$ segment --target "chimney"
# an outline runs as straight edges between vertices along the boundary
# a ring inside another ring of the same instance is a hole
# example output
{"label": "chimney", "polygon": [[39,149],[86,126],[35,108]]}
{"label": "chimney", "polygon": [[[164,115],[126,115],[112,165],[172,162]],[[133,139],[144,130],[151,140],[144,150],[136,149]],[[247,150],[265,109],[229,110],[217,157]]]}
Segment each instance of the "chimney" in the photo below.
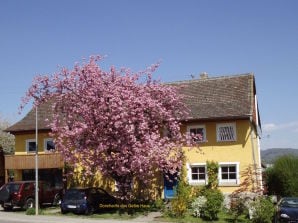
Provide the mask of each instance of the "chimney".
{"label": "chimney", "polygon": [[207,72],[203,72],[201,73],[200,74],[200,79],[207,79],[208,77],[208,73]]}

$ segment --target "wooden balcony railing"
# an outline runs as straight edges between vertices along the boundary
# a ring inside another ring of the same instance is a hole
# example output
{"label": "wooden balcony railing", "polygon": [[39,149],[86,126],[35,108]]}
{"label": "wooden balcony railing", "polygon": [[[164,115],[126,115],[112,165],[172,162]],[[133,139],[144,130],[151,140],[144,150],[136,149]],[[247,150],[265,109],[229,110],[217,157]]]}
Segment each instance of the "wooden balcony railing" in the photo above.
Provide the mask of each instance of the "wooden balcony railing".
{"label": "wooden balcony railing", "polygon": [[[5,155],[5,169],[34,169],[35,167],[35,154],[28,154],[24,155]],[[41,153],[43,154],[38,154],[38,169],[57,168],[63,168],[64,164],[62,156],[60,153]]]}

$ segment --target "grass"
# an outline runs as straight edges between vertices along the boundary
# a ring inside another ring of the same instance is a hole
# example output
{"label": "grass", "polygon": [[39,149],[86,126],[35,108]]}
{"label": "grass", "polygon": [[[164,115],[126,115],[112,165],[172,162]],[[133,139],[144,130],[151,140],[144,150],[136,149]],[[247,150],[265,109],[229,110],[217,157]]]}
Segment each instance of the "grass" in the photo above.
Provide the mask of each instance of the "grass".
{"label": "grass", "polygon": [[62,214],[59,207],[47,207],[49,208],[42,209],[41,212],[44,215],[54,215],[69,216],[86,218],[99,219],[117,219],[126,220],[133,219],[140,216],[144,215],[145,217],[148,213],[148,210],[142,209],[129,209],[129,214],[126,210],[120,209],[121,210],[115,209],[111,210],[107,210],[103,212],[95,213],[91,215],[87,215],[79,214],[81,215],[75,214],[70,212],[66,214]]}
{"label": "grass", "polygon": [[[87,218],[98,219],[111,219],[128,220],[136,218],[140,216],[145,216],[152,210],[144,209],[130,209],[131,213],[126,213],[128,212],[122,209],[118,210],[118,209],[102,212],[87,216],[74,214],[73,213],[61,214],[59,207],[48,207],[40,210],[40,214],[45,215],[57,215],[73,217]],[[238,223],[245,223],[250,221],[244,216],[241,216],[235,221],[231,215],[223,211],[218,214],[218,219],[213,221],[207,221],[200,218],[197,218],[188,213],[185,217],[181,218],[166,216],[159,217],[157,220],[160,222],[164,222],[185,223],[208,223],[206,222],[225,223],[229,222],[232,223],[236,222]]]}
{"label": "grass", "polygon": [[250,221],[244,216],[241,216],[235,221],[231,215],[223,211],[221,211],[218,216],[218,219],[216,220],[211,221],[203,220],[202,218],[198,218],[191,215],[191,213],[186,214],[186,216],[182,218],[172,217],[168,216],[164,216],[158,219],[160,221],[168,222],[183,223],[208,223],[206,222],[225,223],[229,222],[232,223],[236,222],[238,223],[245,223]]}

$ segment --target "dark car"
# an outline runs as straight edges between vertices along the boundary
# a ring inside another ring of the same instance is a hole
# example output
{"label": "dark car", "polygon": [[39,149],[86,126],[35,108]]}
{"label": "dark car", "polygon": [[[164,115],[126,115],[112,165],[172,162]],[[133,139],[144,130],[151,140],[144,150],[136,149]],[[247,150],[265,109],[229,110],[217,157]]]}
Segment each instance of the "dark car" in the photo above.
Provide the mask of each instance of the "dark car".
{"label": "dark car", "polygon": [[283,197],[277,204],[277,208],[275,218],[275,222],[298,222],[298,197]]}
{"label": "dark car", "polygon": [[116,204],[116,199],[104,190],[100,188],[90,187],[92,188],[73,188],[66,190],[66,191],[61,202],[61,213],[66,214],[64,213],[71,212],[79,214],[91,214],[96,211],[97,211],[102,207],[108,207],[108,205],[112,205]]}
{"label": "dark car", "polygon": [[[15,182],[10,182],[3,185],[0,189],[0,203],[5,211],[11,210],[15,207],[20,207],[26,209],[31,208],[35,206],[35,181],[17,181]],[[38,196],[40,205],[58,205],[61,201],[62,191],[62,187],[53,187],[47,182],[39,181],[39,192]]]}

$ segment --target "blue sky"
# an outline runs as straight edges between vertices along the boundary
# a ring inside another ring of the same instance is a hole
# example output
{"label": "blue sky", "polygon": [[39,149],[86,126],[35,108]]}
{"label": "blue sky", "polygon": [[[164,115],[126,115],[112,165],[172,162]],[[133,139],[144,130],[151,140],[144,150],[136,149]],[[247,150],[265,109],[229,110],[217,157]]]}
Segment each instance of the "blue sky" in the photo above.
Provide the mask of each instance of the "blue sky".
{"label": "blue sky", "polygon": [[210,77],[238,74],[251,72],[255,74],[263,132],[261,143],[261,149],[278,147],[289,148],[298,148],[298,69],[298,1],[254,0],[249,1],[229,0],[208,1],[194,0],[179,1],[171,0],[80,0],[51,0],[46,1],[34,0],[0,0],[0,102],[0,115],[13,122],[22,118],[26,111],[19,115],[18,110],[21,98],[29,87],[34,76],[38,74],[51,74],[58,70],[58,65],[71,67],[78,61],[91,55],[107,55],[102,65],[107,68],[111,65],[118,67],[128,67],[136,71],[142,70],[151,64],[161,61],[161,65],[154,77],[163,81],[185,80],[206,71]]}

